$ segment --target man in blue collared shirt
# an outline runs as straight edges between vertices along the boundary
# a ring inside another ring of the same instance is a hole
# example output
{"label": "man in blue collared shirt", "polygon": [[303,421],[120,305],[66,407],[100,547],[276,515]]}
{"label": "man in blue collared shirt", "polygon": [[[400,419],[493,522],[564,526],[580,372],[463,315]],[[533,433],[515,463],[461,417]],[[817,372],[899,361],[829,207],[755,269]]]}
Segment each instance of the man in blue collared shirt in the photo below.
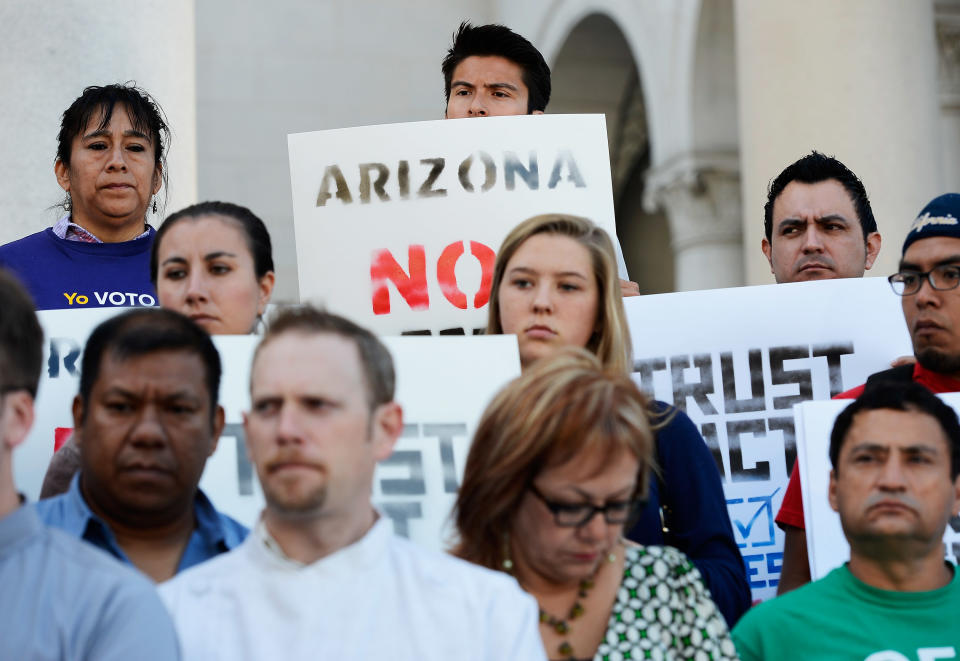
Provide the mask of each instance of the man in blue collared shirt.
{"label": "man in blue collared shirt", "polygon": [[0,456],[0,614],[0,659],[59,660],[63,659],[171,661],[179,658],[178,644],[172,624],[152,585],[137,573],[118,564],[107,555],[58,530],[43,526],[33,508],[23,505],[14,488],[12,461],[13,449],[26,439],[34,418],[34,401],[41,369],[43,335],[28,295],[12,276],[0,269]]}
{"label": "man in blue collared shirt", "polygon": [[42,520],[107,551],[161,583],[178,572],[233,548],[246,537],[246,528],[217,510],[197,487],[207,459],[214,450],[225,420],[223,410],[217,403],[221,368],[219,356],[208,335],[187,318],[166,309],[147,308],[130,311],[104,322],[93,331],[84,350],[79,390],[73,404],[75,439],[80,452],[81,469],[67,493],[35,504]]}

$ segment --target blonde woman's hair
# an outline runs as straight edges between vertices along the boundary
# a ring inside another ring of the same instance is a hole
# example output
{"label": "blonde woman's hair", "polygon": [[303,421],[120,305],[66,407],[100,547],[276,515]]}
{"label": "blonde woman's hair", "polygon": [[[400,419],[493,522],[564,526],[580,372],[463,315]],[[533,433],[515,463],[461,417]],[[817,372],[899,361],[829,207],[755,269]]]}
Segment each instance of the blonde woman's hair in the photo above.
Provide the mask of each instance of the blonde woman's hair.
{"label": "blonde woman's hair", "polygon": [[453,514],[459,538],[452,552],[462,558],[493,569],[501,569],[507,536],[526,534],[521,530],[513,530],[513,523],[522,499],[542,469],[564,464],[588,453],[599,453],[605,466],[624,449],[636,457],[640,466],[634,498],[645,496],[653,463],[654,438],[649,419],[649,399],[638,388],[629,376],[618,369],[602,366],[597,357],[581,348],[565,347],[556,354],[538,361],[498,393],[483,414],[473,439]]}
{"label": "blonde woman's hair", "polygon": [[598,291],[597,329],[590,338],[585,348],[596,355],[604,366],[628,374],[632,372],[632,356],[631,343],[619,285],[614,248],[610,238],[605,231],[586,218],[563,214],[546,214],[529,218],[518,225],[504,239],[496,258],[490,295],[487,334],[503,334],[499,305],[499,290],[503,280],[507,264],[520,246],[528,239],[537,234],[550,234],[570,237],[584,247],[589,253]]}

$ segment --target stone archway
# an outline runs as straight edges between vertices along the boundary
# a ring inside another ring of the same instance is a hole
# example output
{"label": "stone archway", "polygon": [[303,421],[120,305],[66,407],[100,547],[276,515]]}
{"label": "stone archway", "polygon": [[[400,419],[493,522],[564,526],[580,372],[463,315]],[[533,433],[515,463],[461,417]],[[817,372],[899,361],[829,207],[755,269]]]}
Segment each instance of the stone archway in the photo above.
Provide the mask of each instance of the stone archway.
{"label": "stone archway", "polygon": [[628,271],[644,293],[670,292],[674,290],[674,266],[669,227],[665,214],[660,211],[648,212],[643,205],[646,174],[650,167],[651,147],[646,108],[638,67],[623,33],[615,21],[606,14],[590,13],[579,20],[569,32],[551,63],[553,91],[548,111],[554,113],[603,113],[606,117],[617,228]]}

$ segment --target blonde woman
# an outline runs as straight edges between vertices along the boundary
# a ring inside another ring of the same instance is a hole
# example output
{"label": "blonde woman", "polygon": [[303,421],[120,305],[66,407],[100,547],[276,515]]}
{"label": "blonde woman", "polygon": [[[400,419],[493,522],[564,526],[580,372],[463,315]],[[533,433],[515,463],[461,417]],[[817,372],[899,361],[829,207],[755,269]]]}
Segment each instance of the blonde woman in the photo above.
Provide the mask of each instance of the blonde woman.
{"label": "blonde woman", "polygon": [[[595,354],[604,366],[626,376],[632,373],[631,343],[616,271],[613,244],[605,232],[587,219],[570,215],[548,214],[530,218],[514,228],[502,243],[494,269],[487,334],[516,333],[524,370],[566,346],[582,347]],[[661,427],[655,437],[654,458],[660,468],[658,478],[651,481],[649,499],[626,536],[640,544],[671,545],[684,552],[699,570],[730,627],[750,605],[750,592],[740,552],[735,542],[717,467],[698,429],[683,412],[662,402],[651,402],[650,411]]]}

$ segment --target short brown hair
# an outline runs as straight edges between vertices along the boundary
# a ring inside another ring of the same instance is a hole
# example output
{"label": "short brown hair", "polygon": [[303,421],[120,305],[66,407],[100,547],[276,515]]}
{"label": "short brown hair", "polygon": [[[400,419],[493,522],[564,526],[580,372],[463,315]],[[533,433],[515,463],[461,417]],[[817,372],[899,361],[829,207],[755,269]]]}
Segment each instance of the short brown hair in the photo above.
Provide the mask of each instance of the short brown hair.
{"label": "short brown hair", "polygon": [[371,411],[383,404],[393,401],[395,390],[395,373],[392,358],[388,350],[372,332],[343,317],[307,304],[302,306],[282,308],[271,318],[266,331],[254,354],[253,363],[255,363],[263,347],[282,335],[289,333],[300,333],[305,335],[326,334],[337,335],[353,342],[357,347],[366,383],[367,396]]}
{"label": "short brown hair", "polygon": [[536,477],[544,468],[564,464],[586,450],[600,451],[611,457],[619,450],[626,449],[636,456],[641,466],[635,497],[646,494],[647,477],[652,466],[654,437],[649,420],[649,400],[626,374],[614,369],[603,367],[597,358],[583,349],[567,347],[550,357],[538,361],[498,393],[482,416],[472,443],[453,514],[459,537],[454,553],[460,557],[489,568],[499,569],[503,558],[505,536],[510,533],[521,499]]}
{"label": "short brown hair", "polygon": [[34,309],[34,303],[29,294],[15,276],[4,269],[0,267],[0,397],[7,391],[22,389],[27,390],[35,399],[42,368],[43,342],[43,332]]}
{"label": "short brown hair", "polygon": [[544,214],[527,219],[515,227],[504,240],[497,254],[492,281],[486,334],[503,334],[503,329],[499,306],[499,289],[503,280],[507,264],[519,247],[531,237],[537,234],[555,234],[571,238],[584,247],[589,253],[598,291],[597,329],[585,347],[597,356],[605,367],[619,370],[626,375],[632,372],[632,355],[630,335],[626,320],[616,267],[616,259],[612,241],[607,233],[588,219],[566,214]]}

